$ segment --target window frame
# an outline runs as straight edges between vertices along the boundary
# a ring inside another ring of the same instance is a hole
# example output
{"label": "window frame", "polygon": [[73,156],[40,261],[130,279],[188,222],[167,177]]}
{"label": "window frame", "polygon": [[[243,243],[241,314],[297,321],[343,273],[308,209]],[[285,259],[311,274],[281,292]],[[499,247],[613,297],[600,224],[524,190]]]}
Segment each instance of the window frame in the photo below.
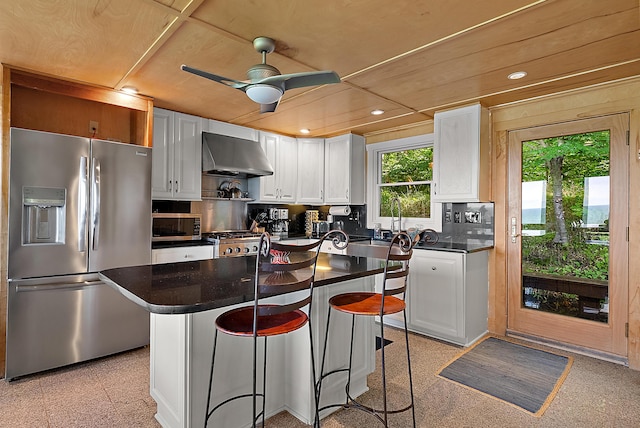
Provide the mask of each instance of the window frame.
{"label": "window frame", "polygon": [[[367,199],[368,203],[367,214],[367,228],[373,228],[375,223],[381,223],[383,229],[389,229],[391,225],[391,217],[382,217],[379,215],[380,211],[380,196],[379,188],[389,184],[383,184],[381,178],[382,171],[381,164],[382,154],[385,153],[430,147],[434,150],[434,134],[426,134],[422,135],[369,144],[366,146],[367,154]],[[437,231],[441,231],[442,204],[434,201],[435,174],[431,181],[431,218],[403,217],[403,223],[401,227],[404,231],[419,224],[424,228],[431,228]]]}

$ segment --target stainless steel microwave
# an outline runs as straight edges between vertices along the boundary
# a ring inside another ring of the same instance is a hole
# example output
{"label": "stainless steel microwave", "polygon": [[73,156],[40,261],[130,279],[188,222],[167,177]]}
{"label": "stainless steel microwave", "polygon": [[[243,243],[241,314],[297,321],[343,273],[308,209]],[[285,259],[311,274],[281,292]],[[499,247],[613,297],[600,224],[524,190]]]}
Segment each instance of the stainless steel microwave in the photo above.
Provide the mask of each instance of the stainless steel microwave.
{"label": "stainless steel microwave", "polygon": [[201,215],[188,213],[152,213],[152,241],[170,241],[197,240],[201,240]]}

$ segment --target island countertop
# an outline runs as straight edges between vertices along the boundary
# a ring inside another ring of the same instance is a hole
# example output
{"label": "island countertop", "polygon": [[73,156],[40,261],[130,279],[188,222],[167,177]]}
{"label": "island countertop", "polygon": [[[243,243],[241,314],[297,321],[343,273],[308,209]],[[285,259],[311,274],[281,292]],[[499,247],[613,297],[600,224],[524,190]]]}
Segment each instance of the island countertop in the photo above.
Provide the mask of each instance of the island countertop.
{"label": "island countertop", "polygon": [[[245,256],[213,259],[198,261],[136,266],[111,269],[100,272],[101,280],[110,285],[126,297],[150,312],[162,314],[181,314],[198,312],[253,301],[256,256]],[[383,272],[384,260],[371,257],[361,257],[320,253],[318,257],[315,288],[335,283],[377,274]]]}

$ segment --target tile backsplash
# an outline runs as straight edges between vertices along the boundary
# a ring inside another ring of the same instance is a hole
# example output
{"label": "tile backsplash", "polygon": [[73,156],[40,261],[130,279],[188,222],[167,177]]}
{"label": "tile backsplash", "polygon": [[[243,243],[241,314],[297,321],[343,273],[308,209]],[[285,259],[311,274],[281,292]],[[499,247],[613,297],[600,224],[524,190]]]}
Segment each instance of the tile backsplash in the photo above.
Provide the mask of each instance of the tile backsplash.
{"label": "tile backsplash", "polygon": [[494,203],[490,202],[482,203],[442,203],[442,231],[439,239],[454,242],[480,244],[489,244],[493,245],[494,239]]}

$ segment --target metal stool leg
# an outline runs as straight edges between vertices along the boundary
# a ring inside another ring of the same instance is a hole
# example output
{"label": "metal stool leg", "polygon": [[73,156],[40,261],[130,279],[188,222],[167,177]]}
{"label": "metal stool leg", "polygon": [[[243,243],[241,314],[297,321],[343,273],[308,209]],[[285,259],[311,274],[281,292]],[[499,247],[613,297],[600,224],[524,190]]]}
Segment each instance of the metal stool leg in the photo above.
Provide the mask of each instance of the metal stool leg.
{"label": "metal stool leg", "polygon": [[380,325],[381,349],[381,372],[382,376],[383,396],[383,406],[384,426],[388,428],[388,418],[387,395],[386,370],[385,363],[384,328],[384,323],[381,316]]}
{"label": "metal stool leg", "polygon": [[267,338],[265,335],[264,340],[264,347],[263,370],[263,381],[262,404],[262,426],[265,426],[266,402],[266,396],[267,374]]}
{"label": "metal stool leg", "polygon": [[319,399],[317,391],[316,378],[315,355],[313,336],[311,323],[309,320],[308,325],[308,329],[310,346],[311,358],[312,374],[314,393],[314,399],[315,413],[313,426],[318,428],[320,427],[319,416]]}
{"label": "metal stool leg", "polygon": [[[325,360],[328,340],[330,321],[331,311],[331,307],[328,308],[326,327],[325,330],[325,336],[324,340],[322,357],[321,359],[320,374],[319,378],[315,385],[316,401],[319,407],[321,395],[321,391],[323,379],[329,374],[324,372]],[[319,409],[317,409],[316,414],[317,422],[318,427],[319,425]]]}
{"label": "metal stool leg", "polygon": [[404,322],[405,340],[406,344],[407,360],[408,372],[410,389],[411,405],[412,416],[413,424],[413,428],[416,428],[415,409],[414,395],[413,386],[412,375],[410,355],[409,344],[409,338],[407,326],[407,321],[406,310],[403,311]]}
{"label": "metal stool leg", "polygon": [[219,330],[215,329],[214,336],[214,341],[212,351],[211,369],[210,372],[209,385],[207,399],[207,404],[205,413],[204,426],[206,428],[210,415],[209,411],[210,407],[211,392],[212,388],[215,358],[218,331]]}
{"label": "metal stool leg", "polygon": [[351,400],[350,391],[351,376],[353,356],[354,333],[355,321],[355,315],[352,315],[351,337],[350,342],[349,367],[348,365],[348,378],[347,383],[345,387],[346,396],[346,400],[345,405],[348,405],[350,400]]}

